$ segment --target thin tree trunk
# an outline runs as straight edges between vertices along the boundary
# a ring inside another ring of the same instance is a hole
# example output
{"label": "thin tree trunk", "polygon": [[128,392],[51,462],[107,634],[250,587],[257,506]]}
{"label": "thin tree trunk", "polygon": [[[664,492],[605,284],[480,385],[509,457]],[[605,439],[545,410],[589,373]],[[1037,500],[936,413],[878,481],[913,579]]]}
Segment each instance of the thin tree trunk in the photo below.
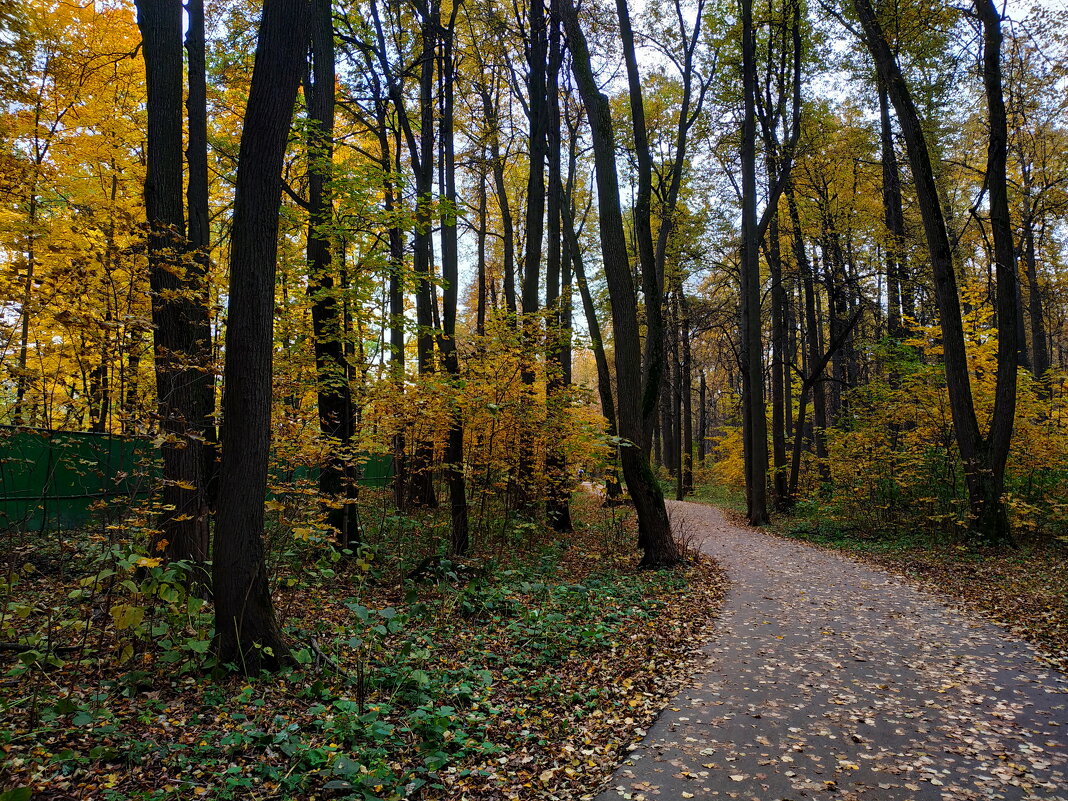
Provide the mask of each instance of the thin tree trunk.
{"label": "thin tree trunk", "polygon": [[887,239],[884,249],[885,253],[888,306],[888,335],[893,340],[901,339],[904,332],[904,307],[902,278],[905,249],[904,226],[899,169],[894,145],[887,90],[880,80],[878,88],[880,112],[880,134],[882,177],[882,198]]}
{"label": "thin tree trunk", "polygon": [[703,469],[705,467],[705,463],[707,448],[707,415],[706,411],[707,397],[707,391],[706,376],[703,370],[699,377],[698,437],[697,444],[697,457],[699,466]]}
{"label": "thin tree trunk", "polygon": [[[547,212],[546,307],[547,313],[546,384],[548,432],[561,431],[566,424],[567,404],[567,388],[563,360],[563,340],[565,335],[561,294],[561,283],[563,263],[562,236],[562,213],[563,191],[561,169],[561,121],[559,99],[559,73],[561,66],[561,34],[557,0],[552,0],[550,8],[549,51],[547,82],[547,146],[548,168]],[[555,531],[565,533],[573,530],[570,509],[571,484],[565,455],[560,442],[551,435],[547,438],[546,457],[547,491],[546,518]]]}
{"label": "thin tree trunk", "polygon": [[186,0],[187,28],[185,44],[187,56],[187,80],[188,88],[186,101],[188,132],[186,155],[188,170],[186,197],[188,216],[188,241],[192,252],[191,279],[196,287],[196,302],[191,323],[196,330],[196,340],[202,343],[197,365],[202,371],[195,389],[199,414],[203,415],[203,450],[206,502],[213,509],[217,495],[219,448],[215,411],[216,372],[214,364],[211,326],[210,273],[211,228],[210,224],[205,25],[203,0]]}
{"label": "thin tree trunk", "polygon": [[487,285],[487,238],[488,232],[487,209],[487,184],[488,176],[484,170],[486,157],[483,151],[482,171],[478,173],[478,188],[476,264],[477,269],[476,334],[479,338],[486,335]]}
{"label": "thin tree trunk", "polygon": [[319,488],[326,501],[327,521],[334,531],[339,548],[347,548],[359,542],[360,536],[355,498],[357,486],[352,465],[351,441],[353,434],[354,415],[348,363],[344,351],[344,322],[339,306],[332,259],[330,226],[333,213],[333,192],[331,187],[335,106],[335,59],[331,0],[312,0],[311,45],[311,66],[305,92],[308,114],[308,232],[307,237],[308,293],[312,302],[311,310],[317,378],[317,401],[320,429],[328,449],[319,480]]}
{"label": "thin tree trunk", "polygon": [[746,444],[747,516],[751,525],[765,525],[769,520],[767,505],[767,424],[765,412],[761,312],[761,287],[759,263],[759,236],[756,203],[756,124],[755,109],[756,75],[752,0],[742,0],[742,35],[744,111],[741,150],[742,176],[742,246],[741,261],[743,396],[744,436]]}
{"label": "thin tree trunk", "polygon": [[[459,282],[458,249],[456,217],[456,186],[454,120],[455,64],[453,53],[453,39],[458,5],[454,5],[449,22],[439,30],[442,36],[441,59],[441,85],[440,150],[443,182],[442,191],[444,210],[441,221],[443,297],[442,320],[442,336],[439,341],[445,368],[457,390],[461,379],[459,357],[456,341],[456,325]],[[458,404],[451,409],[445,452],[445,467],[450,499],[451,532],[449,553],[457,555],[466,554],[470,547],[467,496],[464,466],[464,429],[461,411]]]}
{"label": "thin tree trunk", "polygon": [[693,393],[692,360],[689,308],[683,289],[680,285],[677,296],[679,311],[678,316],[682,350],[681,376],[683,464],[682,463],[683,490],[684,494],[692,494],[694,489],[693,462],[694,458],[692,397]]}

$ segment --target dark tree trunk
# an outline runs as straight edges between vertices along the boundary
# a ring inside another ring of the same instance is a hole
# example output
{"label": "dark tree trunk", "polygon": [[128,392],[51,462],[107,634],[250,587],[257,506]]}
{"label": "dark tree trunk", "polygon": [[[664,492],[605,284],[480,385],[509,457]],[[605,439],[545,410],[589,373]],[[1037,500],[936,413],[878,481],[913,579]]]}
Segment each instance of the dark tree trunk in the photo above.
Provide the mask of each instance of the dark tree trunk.
{"label": "dark tree trunk", "polygon": [[759,261],[759,234],[756,207],[756,123],[755,110],[756,74],[752,0],[742,0],[742,54],[744,107],[741,149],[742,179],[742,238],[741,271],[743,398],[744,435],[746,446],[747,516],[751,525],[765,525],[769,520],[767,505],[767,427],[764,398],[764,382],[761,313],[761,287]]}
{"label": "dark tree trunk", "polygon": [[929,250],[942,333],[946,379],[955,433],[964,468],[972,515],[971,525],[977,536],[992,543],[1011,538],[1002,497],[1004,464],[1010,440],[1015,406],[1016,348],[1013,250],[1004,233],[1009,220],[1005,188],[1006,129],[1000,75],[1000,18],[991,2],[976,2],[976,10],[984,25],[983,73],[990,119],[990,145],[988,155],[988,181],[997,260],[997,300],[999,341],[997,386],[989,440],[981,436],[972,396],[953,253],[923,127],[907,84],[869,0],[853,0],[864,34],[864,39],[895,108],[908,151],[920,211]]}
{"label": "dark tree trunk", "polygon": [[705,468],[705,463],[707,448],[707,414],[706,410],[707,398],[707,391],[706,376],[703,370],[699,378],[698,438],[697,441],[697,455],[698,463],[701,468]]}
{"label": "dark tree trunk", "polygon": [[[443,297],[442,320],[442,336],[439,341],[445,368],[453,382],[458,386],[461,379],[459,357],[456,341],[456,327],[459,275],[456,215],[456,185],[454,123],[455,66],[453,52],[453,38],[458,5],[454,5],[448,25],[441,28],[441,84],[440,147],[443,184],[441,188],[445,209],[441,222]],[[451,531],[449,553],[456,555],[466,554],[470,547],[467,496],[464,466],[464,428],[460,408],[457,404],[451,411],[445,451],[446,473],[450,499]]]}
{"label": "dark tree trunk", "polygon": [[677,477],[676,467],[677,461],[677,445],[675,433],[675,422],[673,414],[673,394],[672,390],[673,376],[672,364],[666,358],[662,374],[663,391],[659,392],[659,415],[662,456],[662,464],[672,478]]}
{"label": "dark tree trunk", "polygon": [[662,492],[650,467],[643,443],[641,352],[637,316],[637,300],[629,268],[615,160],[615,142],[608,98],[599,91],[593,72],[589,51],[572,0],[561,0],[560,7],[572,54],[572,66],[591,128],[596,170],[602,256],[612,309],[616,365],[618,428],[622,439],[621,458],[624,476],[635,506],[639,528],[639,546],[643,552],[641,564],[648,567],[665,567],[677,564],[681,558],[670,527]]}
{"label": "dark tree trunk", "polygon": [[[559,99],[559,73],[561,65],[561,34],[557,0],[552,0],[549,35],[549,56],[547,80],[547,146],[548,168],[547,215],[546,302],[547,316],[546,381],[548,432],[562,430],[566,419],[568,398],[563,359],[564,324],[561,291],[563,261],[562,242],[562,213],[563,191],[561,169],[561,123]],[[565,455],[558,441],[551,435],[547,438],[546,457],[547,493],[546,518],[555,531],[563,533],[573,529],[570,511],[570,499],[572,488]]]}
{"label": "dark tree trunk", "polygon": [[885,85],[879,82],[878,93],[880,109],[880,133],[882,176],[882,198],[887,239],[884,249],[885,253],[888,311],[888,335],[893,340],[900,340],[904,333],[904,315],[913,313],[911,308],[906,312],[905,290],[903,286],[905,247],[905,237],[899,169],[894,145],[888,95]]}
{"label": "dark tree trunk", "polygon": [[786,386],[789,380],[787,369],[788,361],[786,327],[788,297],[784,284],[779,233],[779,216],[776,210],[772,214],[768,230],[767,247],[767,258],[771,282],[772,329],[771,334],[772,358],[771,369],[772,410],[773,483],[776,507],[781,510],[791,505],[788,483],[788,466],[786,444]]}
{"label": "dark tree trunk", "polygon": [[531,509],[538,493],[535,484],[534,457],[535,356],[540,330],[538,323],[539,293],[546,205],[545,169],[547,154],[548,104],[546,80],[547,30],[543,0],[535,0],[529,4],[530,45],[528,52],[529,74],[529,136],[528,140],[529,164],[526,199],[526,243],[522,280],[521,305],[521,343],[519,359],[529,417],[525,420],[520,432],[517,479],[520,506]]}
{"label": "dark tree trunk", "polygon": [[646,449],[656,420],[665,362],[663,311],[664,280],[657,264],[651,224],[652,162],[634,39],[627,0],[616,0],[617,15],[620,27],[620,36],[627,73],[634,150],[637,166],[637,184],[633,210],[634,229],[645,310],[645,334],[643,360],[642,426],[643,438],[638,444]]}
{"label": "dark tree trunk", "polygon": [[694,455],[692,393],[693,395],[692,360],[689,308],[683,289],[679,287],[677,299],[679,310],[678,317],[682,351],[681,375],[682,431],[683,461],[682,466],[683,494],[692,494],[694,489],[693,464]]}
{"label": "dark tree trunk", "polygon": [[[481,337],[486,335],[487,283],[487,255],[486,248],[488,231],[487,210],[487,183],[488,177],[485,171],[481,171],[478,176],[478,188],[476,264],[477,273],[476,277],[477,285],[476,316],[476,335]],[[483,168],[485,165],[485,153],[483,153]]]}
{"label": "dark tree trunk", "polygon": [[183,197],[182,42],[182,5],[180,0],[141,0],[137,5],[139,26],[142,34],[148,98],[148,152],[145,188],[156,377],[160,424],[164,438],[162,448],[164,509],[158,524],[160,531],[156,544],[168,559],[204,564],[208,560],[209,530],[207,423],[212,413],[211,343],[205,292],[205,276],[195,257],[189,265]]}
{"label": "dark tree trunk", "polygon": [[[395,217],[398,205],[395,175],[400,174],[400,142],[396,143],[395,151],[396,163],[391,153],[387,124],[386,104],[383,100],[375,105],[378,119],[380,148],[382,154],[384,209],[391,222],[388,233],[389,251],[390,371],[390,376],[399,400],[403,398],[405,377],[404,240],[404,233]],[[402,512],[407,508],[407,494],[409,481],[404,429],[399,429],[394,435],[392,445],[394,469],[393,486],[395,507]]]}
{"label": "dark tree trunk", "polygon": [[1042,297],[1042,289],[1039,284],[1035,234],[1035,211],[1032,199],[1031,172],[1030,165],[1022,165],[1023,187],[1023,215],[1022,252],[1027,278],[1031,341],[1031,366],[1034,376],[1041,381],[1050,369],[1050,359]]}
{"label": "dark tree trunk", "polygon": [[975,9],[983,24],[983,75],[989,122],[987,185],[990,201],[990,217],[996,261],[996,304],[998,333],[997,370],[994,409],[981,463],[980,502],[972,504],[976,530],[989,541],[999,543],[1011,540],[1011,532],[1006,509],[1002,499],[1005,469],[1011,443],[1016,404],[1018,340],[1017,267],[1008,193],[1007,164],[1008,130],[1002,83],[1001,56],[1002,36],[1000,15],[993,0],[975,0]]}
{"label": "dark tree trunk", "polygon": [[274,613],[262,539],[271,431],[273,326],[282,165],[305,54],[310,10],[308,0],[265,0],[240,145],[232,226],[229,301],[224,378],[222,455],[219,498],[212,568],[215,605],[216,650],[220,661],[248,674],[278,667],[288,656]]}
{"label": "dark tree trunk", "polygon": [[353,472],[351,446],[354,418],[348,362],[344,353],[345,327],[339,304],[332,259],[330,226],[333,212],[332,170],[335,105],[335,56],[331,0],[312,0],[311,45],[311,67],[305,89],[308,118],[308,208],[309,216],[307,240],[308,292],[312,302],[311,310],[317,378],[317,400],[320,430],[328,449],[319,481],[319,488],[326,502],[328,524],[334,529],[338,547],[347,548],[359,542],[358,511],[355,503],[357,486]]}
{"label": "dark tree trunk", "polygon": [[199,409],[203,410],[203,457],[208,507],[213,508],[217,496],[219,451],[217,426],[215,420],[215,391],[216,375],[212,350],[210,286],[210,227],[205,31],[204,0],[186,0],[187,26],[186,39],[188,92],[186,100],[188,131],[186,156],[188,168],[186,198],[188,214],[188,241],[192,252],[191,277],[197,287],[197,306],[192,310],[197,341],[204,343],[199,366],[204,371],[195,390]]}
{"label": "dark tree trunk", "polygon": [[515,238],[513,218],[505,180],[505,162],[500,146],[500,125],[496,99],[489,90],[484,88],[481,92],[483,109],[486,115],[486,123],[489,133],[490,154],[496,199],[501,217],[501,232],[503,244],[503,291],[507,310],[512,321],[517,313],[515,278]]}
{"label": "dark tree trunk", "polygon": [[[433,99],[435,54],[439,3],[430,3],[420,3],[422,48],[419,90],[420,116],[419,138],[409,137],[409,149],[416,181],[416,204],[413,268],[416,277],[417,367],[420,376],[435,372],[434,358],[435,304],[432,281],[432,197],[434,173],[434,112]],[[409,497],[414,504],[430,508],[438,506],[433,480],[433,442],[424,438],[417,441],[409,471]]]}

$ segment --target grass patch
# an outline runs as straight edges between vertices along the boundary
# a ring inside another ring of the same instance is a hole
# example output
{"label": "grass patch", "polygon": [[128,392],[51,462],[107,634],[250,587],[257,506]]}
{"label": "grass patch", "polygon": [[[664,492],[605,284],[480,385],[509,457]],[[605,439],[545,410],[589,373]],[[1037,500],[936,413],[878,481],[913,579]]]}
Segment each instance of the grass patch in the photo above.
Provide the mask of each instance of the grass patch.
{"label": "grass patch", "polygon": [[714,482],[695,485],[693,494],[687,496],[687,500],[703,503],[737,514],[745,514],[747,510],[745,491],[727,485]]}

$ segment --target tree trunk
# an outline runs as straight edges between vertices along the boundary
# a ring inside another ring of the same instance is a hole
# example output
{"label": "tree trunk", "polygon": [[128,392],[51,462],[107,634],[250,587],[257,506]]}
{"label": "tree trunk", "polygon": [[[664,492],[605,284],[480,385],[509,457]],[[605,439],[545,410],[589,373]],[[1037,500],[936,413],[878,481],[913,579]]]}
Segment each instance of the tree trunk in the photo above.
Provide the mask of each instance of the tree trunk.
{"label": "tree trunk", "polygon": [[980,504],[972,503],[976,529],[987,541],[998,544],[1012,540],[1006,507],[1002,501],[1005,468],[1011,444],[1016,404],[1018,336],[1017,311],[1017,268],[1008,194],[1007,161],[1008,130],[1002,83],[1001,56],[1002,35],[1000,15],[993,0],[975,0],[976,11],[983,23],[983,78],[988,110],[989,130],[987,181],[990,203],[990,217],[996,261],[996,301],[998,341],[995,401],[988,435],[984,443],[984,458],[980,468]]}
{"label": "tree trunk", "polygon": [[289,657],[275,618],[262,540],[271,432],[273,327],[282,165],[306,49],[310,10],[308,0],[265,0],[239,151],[231,241],[229,303],[224,378],[222,455],[219,499],[212,569],[214,583],[216,650],[221,664],[231,664],[246,674],[276,668]]}
{"label": "tree trunk", "polygon": [[217,496],[219,451],[218,434],[215,418],[215,394],[216,374],[212,349],[210,281],[211,228],[209,198],[205,24],[203,0],[186,0],[187,26],[186,39],[188,92],[186,101],[188,130],[186,157],[188,168],[186,199],[188,214],[188,241],[192,251],[191,276],[197,287],[197,300],[192,311],[196,340],[203,343],[199,366],[203,371],[195,389],[199,414],[203,410],[203,450],[206,502],[213,510]]}
{"label": "tree trunk", "polygon": [[677,297],[679,312],[678,316],[682,350],[681,379],[683,465],[682,463],[683,490],[684,494],[692,494],[694,490],[693,463],[694,456],[692,394],[693,394],[692,359],[689,310],[684,290],[680,285]]}
{"label": "tree trunk", "polygon": [[706,375],[702,370],[699,377],[699,392],[697,456],[699,466],[703,469],[705,466],[707,447],[707,415],[706,411],[707,397],[707,392]]}
{"label": "tree trunk", "polygon": [[[547,81],[547,146],[548,168],[547,216],[546,303],[547,317],[546,384],[548,432],[565,431],[568,399],[563,360],[563,342],[565,335],[561,291],[563,261],[562,242],[562,211],[563,193],[561,169],[561,123],[559,99],[559,73],[561,66],[561,34],[557,0],[552,0],[550,8],[549,54]],[[547,493],[546,518],[555,531],[565,533],[573,530],[570,511],[571,483],[565,454],[558,440],[550,434],[547,438],[546,456]]]}
{"label": "tree trunk", "polygon": [[1031,365],[1034,376],[1040,380],[1044,379],[1050,368],[1050,359],[1042,297],[1042,290],[1039,284],[1034,225],[1035,210],[1031,196],[1032,189],[1030,165],[1022,165],[1023,187],[1023,216],[1022,251],[1027,278],[1030,325],[1032,349]]}
{"label": "tree trunk", "polygon": [[911,309],[906,312],[905,307],[903,280],[905,245],[905,236],[899,170],[894,145],[887,90],[880,80],[878,88],[880,111],[880,132],[882,179],[882,198],[887,239],[884,249],[885,253],[888,306],[888,335],[893,340],[900,340],[904,333],[904,314],[911,314]]}
{"label": "tree trunk", "polygon": [[317,378],[317,401],[320,430],[328,450],[319,478],[319,488],[326,503],[328,524],[334,531],[338,547],[347,548],[359,542],[358,514],[355,499],[357,486],[352,465],[351,445],[354,417],[348,363],[344,351],[344,322],[339,306],[333,271],[330,226],[333,214],[333,192],[331,188],[335,105],[335,59],[331,0],[312,0],[311,45],[311,67],[305,90],[308,118],[308,230],[307,237],[308,293],[312,302],[311,310]]}
{"label": "tree trunk", "polygon": [[485,162],[485,152],[483,152],[483,170],[478,173],[478,195],[476,241],[476,270],[477,292],[476,299],[476,336],[483,337],[486,333],[487,285],[487,251],[486,247],[488,231],[487,210],[487,184],[488,176],[484,170]]}
{"label": "tree trunk", "polygon": [[629,268],[615,160],[615,142],[608,98],[599,91],[593,72],[589,51],[572,0],[561,0],[561,13],[572,50],[572,66],[591,128],[596,170],[602,256],[612,309],[615,351],[619,432],[622,439],[621,460],[625,479],[635,505],[639,529],[639,546],[643,553],[641,564],[648,567],[667,567],[677,564],[681,557],[671,531],[662,492],[650,467],[643,443],[641,351],[636,310],[636,296]]}
{"label": "tree trunk", "polygon": [[545,165],[547,156],[548,105],[546,81],[547,30],[543,0],[535,0],[529,4],[530,45],[528,51],[529,77],[529,136],[528,140],[529,166],[526,199],[526,243],[522,280],[521,303],[521,341],[519,358],[528,416],[520,429],[519,458],[517,475],[520,506],[530,510],[538,493],[535,480],[534,461],[535,354],[540,331],[538,321],[540,280],[546,205]]}
{"label": "tree trunk", "polygon": [[742,35],[744,112],[741,148],[742,178],[742,244],[741,263],[743,395],[744,434],[746,445],[747,515],[750,525],[759,526],[770,522],[767,507],[767,426],[764,398],[764,382],[761,313],[761,291],[756,186],[756,128],[755,109],[756,75],[752,0],[742,0]]}
{"label": "tree trunk", "polygon": [[[421,31],[422,50],[419,88],[420,122],[418,145],[414,137],[409,139],[409,149],[416,181],[416,205],[413,268],[416,278],[417,368],[420,375],[425,376],[435,372],[434,356],[435,304],[432,283],[432,213],[431,209],[434,173],[433,144],[434,136],[433,103],[434,69],[439,3],[422,3],[418,6],[422,16]],[[429,508],[438,506],[433,481],[433,442],[423,437],[416,444],[409,471],[409,496],[412,503]]]}
{"label": "tree trunk", "polygon": [[148,97],[148,152],[145,188],[145,204],[149,227],[148,245],[158,405],[162,433],[163,493],[164,512],[160,516],[156,545],[169,560],[188,560],[201,565],[207,562],[210,535],[208,492],[209,451],[204,445],[213,403],[210,367],[211,345],[202,260],[188,258],[183,196],[182,43],[182,5],[180,0],[143,0],[137,3],[138,22],[142,35]]}
{"label": "tree trunk", "polygon": [[[449,23],[441,28],[441,85],[440,148],[443,182],[441,187],[444,204],[444,212],[441,219],[442,267],[443,284],[442,335],[439,341],[445,368],[458,392],[461,379],[459,357],[456,341],[456,326],[459,277],[456,213],[457,204],[454,131],[454,102],[455,68],[453,46],[456,12],[460,6],[454,5]],[[445,467],[450,499],[451,532],[449,552],[455,555],[466,555],[470,546],[468,512],[464,463],[464,428],[461,409],[457,403],[451,410],[445,450]]]}
{"label": "tree trunk", "polygon": [[[1004,459],[1011,436],[1015,399],[1015,310],[1011,242],[1007,253],[1003,234],[996,243],[998,283],[997,292],[999,346],[997,387],[989,444],[981,436],[972,397],[962,318],[951,244],[924,131],[910,91],[869,0],[853,0],[864,34],[864,39],[895,108],[906,144],[931,263],[942,334],[946,379],[957,444],[961,454],[971,508],[971,525],[977,536],[993,543],[1010,538],[1007,515],[1000,497],[1004,478]],[[988,156],[988,185],[991,191],[991,221],[996,232],[1007,224],[1008,209],[994,211],[1004,189],[1005,125],[1000,76],[1000,22],[993,4],[979,2],[975,7],[984,25],[984,78],[990,117],[990,146]],[[1011,354],[1011,367],[1003,362],[1003,351]]]}
{"label": "tree trunk", "polygon": [[771,334],[772,356],[771,372],[772,416],[773,483],[776,507],[781,510],[788,508],[791,502],[788,484],[788,465],[786,449],[786,386],[789,379],[787,371],[788,356],[787,350],[786,322],[788,298],[784,284],[779,233],[779,214],[774,211],[769,224],[766,250],[771,282],[772,330]]}

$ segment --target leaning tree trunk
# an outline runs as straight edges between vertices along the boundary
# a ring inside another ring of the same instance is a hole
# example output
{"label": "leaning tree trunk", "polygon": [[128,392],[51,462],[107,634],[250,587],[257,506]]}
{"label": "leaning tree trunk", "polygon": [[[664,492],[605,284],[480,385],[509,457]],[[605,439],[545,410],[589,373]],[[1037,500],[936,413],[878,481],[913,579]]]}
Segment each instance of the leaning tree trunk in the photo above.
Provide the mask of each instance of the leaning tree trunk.
{"label": "leaning tree trunk", "polygon": [[625,479],[635,505],[639,529],[639,545],[643,552],[641,564],[647,567],[666,567],[678,564],[681,556],[672,534],[662,492],[650,466],[645,448],[641,402],[642,377],[636,294],[629,267],[615,159],[615,145],[609,101],[599,90],[593,72],[589,50],[572,0],[561,0],[561,13],[571,46],[572,66],[591,128],[596,171],[602,256],[612,310],[615,352],[619,433],[623,441],[621,460]]}
{"label": "leaning tree trunk", "polygon": [[[987,441],[981,436],[972,395],[953,253],[923,127],[906,81],[869,0],[854,0],[854,6],[863,29],[865,43],[891,98],[905,140],[930,257],[942,335],[947,388],[957,444],[961,454],[971,509],[971,526],[977,536],[989,542],[1008,540],[1011,535],[1001,494],[1004,478],[1004,463],[1010,440],[1015,407],[1016,356],[1015,277],[1011,240],[1006,241],[1004,229],[1008,224],[1008,206],[999,209],[1005,182],[1005,122],[1000,73],[1000,20],[991,2],[976,2],[976,11],[984,23],[984,79],[990,119],[990,142],[988,156],[988,184],[991,196],[991,220],[996,238],[998,331],[999,337],[997,384],[990,436]],[[1011,367],[1003,361],[1005,352],[1011,356]]]}
{"label": "leaning tree trunk", "polygon": [[274,298],[282,167],[307,41],[309,0],[265,0],[239,151],[231,240],[229,303],[224,376],[222,455],[219,498],[212,568],[215,604],[216,650],[221,664],[231,664],[244,673],[276,668],[289,657],[275,618],[263,547],[264,512],[271,433]]}

